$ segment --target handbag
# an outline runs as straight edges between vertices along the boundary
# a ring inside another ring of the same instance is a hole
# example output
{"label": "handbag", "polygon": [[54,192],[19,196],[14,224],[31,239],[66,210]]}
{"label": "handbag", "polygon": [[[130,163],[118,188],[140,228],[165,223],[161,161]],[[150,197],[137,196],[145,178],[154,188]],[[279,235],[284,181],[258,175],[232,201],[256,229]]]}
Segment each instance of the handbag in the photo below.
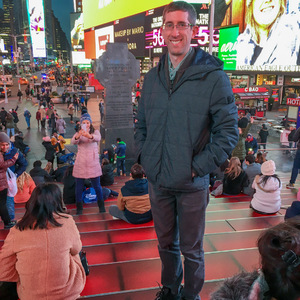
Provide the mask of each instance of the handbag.
{"label": "handbag", "polygon": [[3,300],[18,300],[19,298],[17,292],[17,283],[15,282],[0,282],[0,299]]}
{"label": "handbag", "polygon": [[82,265],[85,271],[86,276],[88,276],[90,272],[88,263],[86,255],[86,252],[82,250],[81,250],[79,254]]}
{"label": "handbag", "polygon": [[16,175],[8,168],[6,173],[8,186],[7,195],[10,197],[14,197],[17,193],[18,191],[16,179]]}

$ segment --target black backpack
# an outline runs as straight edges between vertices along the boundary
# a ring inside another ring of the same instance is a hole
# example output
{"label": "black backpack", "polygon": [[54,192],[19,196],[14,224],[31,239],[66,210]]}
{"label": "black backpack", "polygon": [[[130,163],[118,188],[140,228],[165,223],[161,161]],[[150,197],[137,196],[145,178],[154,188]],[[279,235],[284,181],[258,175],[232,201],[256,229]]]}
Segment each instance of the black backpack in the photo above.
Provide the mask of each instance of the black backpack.
{"label": "black backpack", "polygon": [[297,130],[292,130],[288,136],[288,141],[292,142],[293,140],[294,135],[296,131]]}

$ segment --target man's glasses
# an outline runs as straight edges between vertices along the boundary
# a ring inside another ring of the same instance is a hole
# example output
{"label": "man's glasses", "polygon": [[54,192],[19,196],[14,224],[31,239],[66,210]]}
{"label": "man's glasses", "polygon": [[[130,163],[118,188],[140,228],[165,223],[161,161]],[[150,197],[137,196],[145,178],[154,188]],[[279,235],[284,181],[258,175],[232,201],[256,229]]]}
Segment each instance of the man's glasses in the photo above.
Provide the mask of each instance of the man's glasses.
{"label": "man's glasses", "polygon": [[187,30],[190,27],[194,26],[193,24],[185,23],[180,23],[176,24],[170,23],[166,23],[164,24],[163,24],[162,28],[165,30],[170,31],[174,29],[175,26],[179,31]]}

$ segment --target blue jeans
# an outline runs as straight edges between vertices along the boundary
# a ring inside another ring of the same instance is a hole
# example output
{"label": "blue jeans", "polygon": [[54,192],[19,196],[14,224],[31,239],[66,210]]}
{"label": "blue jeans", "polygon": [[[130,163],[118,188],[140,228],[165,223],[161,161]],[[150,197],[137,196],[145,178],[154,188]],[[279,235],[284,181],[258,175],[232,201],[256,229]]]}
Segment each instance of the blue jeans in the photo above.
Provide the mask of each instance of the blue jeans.
{"label": "blue jeans", "polygon": [[[103,201],[103,197],[102,188],[100,184],[100,175],[99,177],[91,178],[90,178],[92,185],[92,186],[95,190],[97,197],[97,201]],[[75,178],[76,180],[76,188],[75,192],[76,198],[76,202],[83,202],[82,195],[82,194],[84,190],[84,180],[86,179],[80,178]]]}
{"label": "blue jeans", "polygon": [[30,118],[25,117],[25,118],[28,128],[30,127]]}
{"label": "blue jeans", "polygon": [[135,224],[143,224],[151,221],[152,219],[152,215],[151,210],[147,211],[146,213],[140,214],[135,213],[131,212],[125,208],[124,212],[120,210],[117,205],[111,205],[109,208],[109,212],[112,216],[123,220],[128,223]]}
{"label": "blue jeans", "polygon": [[292,184],[294,184],[298,175],[298,174],[300,167],[300,149],[298,149],[296,153],[296,156],[295,156],[293,165],[291,177],[290,182]]}
{"label": "blue jeans", "polygon": [[105,187],[103,187],[102,190],[103,196],[103,200],[107,200],[111,195],[115,197],[119,196],[118,195],[118,192],[116,192],[112,190]]}
{"label": "blue jeans", "polygon": [[199,295],[204,283],[204,260],[203,239],[205,227],[205,213],[207,205],[209,201],[209,193],[208,189],[199,191],[185,192],[176,192],[158,189],[149,182],[149,192],[151,203],[151,209],[153,217],[155,230],[157,235],[159,244],[158,248],[162,264],[162,270],[161,281],[162,285],[170,288],[173,294],[177,294],[183,278],[183,270],[181,256],[181,252],[184,257],[184,287],[182,291],[182,297],[185,299],[200,299]]}
{"label": "blue jeans", "polygon": [[7,128],[7,134],[10,138],[10,132],[13,137],[15,134],[15,129],[13,128]]}
{"label": "blue jeans", "polygon": [[11,219],[14,219],[15,215],[14,197],[7,196],[6,204],[8,212],[9,215]]}
{"label": "blue jeans", "polygon": [[117,175],[120,176],[120,170],[122,170],[122,175],[124,175],[126,171],[125,168],[125,158],[117,158]]}

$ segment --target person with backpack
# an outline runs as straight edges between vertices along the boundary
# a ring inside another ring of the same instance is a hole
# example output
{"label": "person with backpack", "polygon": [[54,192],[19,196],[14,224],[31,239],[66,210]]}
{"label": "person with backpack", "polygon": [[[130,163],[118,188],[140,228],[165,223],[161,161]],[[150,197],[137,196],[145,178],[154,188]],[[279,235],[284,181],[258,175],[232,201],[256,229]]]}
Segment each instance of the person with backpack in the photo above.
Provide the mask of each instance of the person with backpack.
{"label": "person with backpack", "polygon": [[22,98],[23,94],[21,90],[19,89],[17,94],[19,103],[23,102],[22,101]]}

